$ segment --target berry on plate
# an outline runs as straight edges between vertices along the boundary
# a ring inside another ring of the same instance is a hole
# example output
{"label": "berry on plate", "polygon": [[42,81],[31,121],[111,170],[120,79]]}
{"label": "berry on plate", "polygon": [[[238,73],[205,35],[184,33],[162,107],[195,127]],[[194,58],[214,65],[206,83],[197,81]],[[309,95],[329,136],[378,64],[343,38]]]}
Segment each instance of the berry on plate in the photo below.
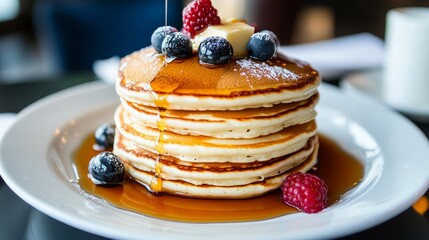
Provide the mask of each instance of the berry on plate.
{"label": "berry on plate", "polygon": [[188,36],[183,33],[179,32],[174,32],[166,36],[162,43],[162,53],[166,54],[168,58],[184,58],[188,57],[193,54],[192,53],[192,44],[191,40]]}
{"label": "berry on plate", "polygon": [[220,18],[217,14],[217,9],[214,8],[210,0],[195,0],[187,5],[182,12],[183,28],[184,33],[185,33],[192,38],[197,34],[203,31],[210,25],[217,25],[221,23]]}
{"label": "berry on plate", "polygon": [[325,182],[316,176],[312,174],[298,172],[288,175],[281,186],[282,194],[282,198],[284,203],[300,210],[307,213],[316,213],[326,208],[328,204],[328,188]]}
{"label": "berry on plate", "polygon": [[169,26],[161,26],[163,27],[158,27],[153,33],[151,37],[151,44],[158,53],[161,53],[162,51],[162,43],[165,37],[171,33],[175,32],[179,32],[178,31],[176,28]]}
{"label": "berry on plate", "polygon": [[105,123],[103,124],[97,128],[94,134],[96,142],[98,148],[102,149],[106,149],[113,146],[115,134],[115,127],[116,126]]}
{"label": "berry on plate", "polygon": [[125,169],[123,164],[117,156],[111,152],[102,152],[92,158],[89,163],[88,168],[88,174],[93,183],[97,185],[107,186],[112,185],[118,185],[124,182],[125,173]]}
{"label": "berry on plate", "polygon": [[271,35],[271,34],[265,31],[266,32],[260,32],[253,34],[247,44],[247,49],[250,57],[257,60],[264,61],[268,60],[273,57],[276,51],[276,45],[275,41]]}
{"label": "berry on plate", "polygon": [[200,45],[198,50],[198,54],[199,58],[202,63],[215,64],[226,64],[232,59],[233,55],[233,49],[231,44],[224,38],[216,36],[212,36],[204,40]]}

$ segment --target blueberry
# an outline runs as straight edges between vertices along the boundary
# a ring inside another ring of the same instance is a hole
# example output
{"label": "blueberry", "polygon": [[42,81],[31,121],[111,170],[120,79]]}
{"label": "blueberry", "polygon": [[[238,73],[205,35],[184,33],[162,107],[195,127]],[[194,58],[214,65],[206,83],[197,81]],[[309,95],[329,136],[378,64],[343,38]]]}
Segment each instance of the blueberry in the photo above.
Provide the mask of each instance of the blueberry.
{"label": "blueberry", "polygon": [[95,135],[96,144],[103,149],[105,149],[113,146],[115,134],[115,127],[112,125],[105,123],[103,124],[97,128],[94,135]]}
{"label": "blueberry", "polygon": [[264,30],[260,32],[265,32],[269,33],[275,42],[277,48],[278,47],[280,46],[280,41],[275,33],[271,31],[267,30]]}
{"label": "blueberry", "polygon": [[90,160],[88,168],[89,176],[93,183],[97,185],[118,185],[124,182],[125,173],[125,169],[123,164],[117,156],[111,152],[102,152],[95,156]]}
{"label": "blueberry", "polygon": [[153,33],[151,37],[151,43],[153,47],[158,53],[162,53],[162,43],[165,37],[169,34],[174,32],[178,32],[179,31],[175,28],[170,26],[161,26],[163,27],[158,27]]}
{"label": "blueberry", "polygon": [[247,49],[250,57],[253,59],[264,61],[268,60],[273,57],[276,51],[276,45],[275,41],[271,35],[272,34],[270,34],[266,32],[260,32],[253,34],[247,44]]}
{"label": "blueberry", "polygon": [[162,53],[166,54],[168,58],[185,58],[191,55],[192,53],[192,44],[191,40],[186,34],[179,32],[174,32],[166,36],[162,43]]}
{"label": "blueberry", "polygon": [[231,44],[224,38],[217,36],[213,36],[208,38],[201,42],[198,51],[198,55],[201,62],[211,64],[226,64],[232,59],[233,55],[233,49]]}

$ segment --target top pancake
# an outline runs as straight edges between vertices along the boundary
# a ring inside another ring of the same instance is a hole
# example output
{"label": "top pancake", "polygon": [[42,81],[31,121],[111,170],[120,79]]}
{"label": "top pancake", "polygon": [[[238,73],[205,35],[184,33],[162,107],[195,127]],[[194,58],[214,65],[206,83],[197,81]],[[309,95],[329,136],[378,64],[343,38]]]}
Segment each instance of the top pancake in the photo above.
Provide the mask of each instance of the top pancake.
{"label": "top pancake", "polygon": [[129,101],[149,106],[180,110],[235,110],[265,106],[272,106],[273,104],[299,101],[308,98],[317,92],[317,87],[320,83],[320,75],[308,64],[280,56],[264,62],[253,60],[249,58],[234,59],[228,64],[212,67],[200,65],[197,55],[182,60],[178,59],[167,63],[164,55],[157,53],[152,47],[148,47],[129,55],[122,60],[117,81],[117,91],[120,96]]}

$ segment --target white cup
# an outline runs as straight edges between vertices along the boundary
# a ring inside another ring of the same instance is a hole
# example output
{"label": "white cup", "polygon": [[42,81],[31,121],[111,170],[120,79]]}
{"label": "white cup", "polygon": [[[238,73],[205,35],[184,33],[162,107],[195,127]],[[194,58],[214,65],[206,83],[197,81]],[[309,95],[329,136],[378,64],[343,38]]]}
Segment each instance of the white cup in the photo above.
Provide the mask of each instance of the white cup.
{"label": "white cup", "polygon": [[385,42],[386,46],[385,58],[383,68],[383,96],[386,103],[395,107],[418,107],[429,106],[429,8],[410,7],[406,8],[391,9],[387,14]]}

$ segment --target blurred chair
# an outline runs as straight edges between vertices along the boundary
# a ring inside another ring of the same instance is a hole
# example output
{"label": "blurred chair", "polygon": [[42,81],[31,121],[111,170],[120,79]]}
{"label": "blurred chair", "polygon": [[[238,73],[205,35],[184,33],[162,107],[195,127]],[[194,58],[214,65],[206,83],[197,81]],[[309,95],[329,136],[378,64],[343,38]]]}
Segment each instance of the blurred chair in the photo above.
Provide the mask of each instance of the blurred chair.
{"label": "blurred chair", "polygon": [[[34,19],[36,34],[43,53],[48,57],[48,61],[61,73],[92,70],[92,63],[96,60],[109,58],[113,56],[123,56],[146,46],[150,45],[150,36],[156,28],[165,24],[165,0],[52,0],[37,0],[35,6]],[[168,25],[181,29],[181,21],[182,1],[176,0],[169,0],[168,5]]]}

